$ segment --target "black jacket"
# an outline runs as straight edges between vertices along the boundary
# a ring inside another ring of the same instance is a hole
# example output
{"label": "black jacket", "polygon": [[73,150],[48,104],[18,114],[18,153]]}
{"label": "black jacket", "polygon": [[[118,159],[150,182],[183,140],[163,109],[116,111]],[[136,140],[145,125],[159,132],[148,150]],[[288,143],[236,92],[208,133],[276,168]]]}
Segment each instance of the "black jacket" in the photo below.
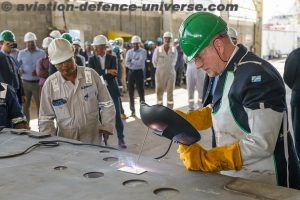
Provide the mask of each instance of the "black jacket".
{"label": "black jacket", "polygon": [[113,99],[118,98],[120,97],[120,93],[116,77],[106,73],[106,70],[111,69],[117,69],[116,57],[112,55],[108,54],[106,54],[105,61],[105,65],[104,69],[101,68],[101,64],[100,60],[98,56],[94,55],[89,58],[88,66],[93,69],[101,76],[102,76],[107,83],[107,87],[110,94]]}
{"label": "black jacket", "polygon": [[300,48],[298,48],[291,52],[287,58],[285,63],[284,74],[284,80],[285,82],[292,91],[291,104],[294,105],[300,105]]}
{"label": "black jacket", "polygon": [[[14,88],[18,98],[20,105],[22,101],[20,97],[24,96],[24,91],[22,82],[20,76],[18,72],[18,69],[14,68],[14,69],[11,68],[8,62],[9,62],[7,57],[4,53],[0,51],[0,82],[5,83],[13,87]],[[11,56],[9,56],[11,61],[14,62],[15,66],[18,66],[18,62]]]}
{"label": "black jacket", "polygon": [[[16,125],[20,123],[26,123],[25,117],[24,116],[20,105],[18,102],[16,94],[13,88],[9,85],[7,85],[7,88],[5,97],[3,98],[0,97],[0,126],[3,126],[9,128],[15,128]],[[1,82],[0,84],[0,92],[4,91],[5,89],[2,84]]]}
{"label": "black jacket", "polygon": [[[209,97],[209,94],[212,87],[212,79],[207,80],[204,90],[205,95],[204,100],[205,104],[212,103],[213,112],[217,112],[220,107],[225,82],[228,70],[234,72],[234,79],[228,96],[232,113],[239,126],[248,132],[251,132],[249,127],[247,114],[244,107],[254,110],[260,108],[261,103],[263,103],[265,108],[270,108],[278,112],[282,112],[287,111],[285,96],[286,95],[284,83],[278,71],[269,63],[261,58],[250,52],[247,53],[247,49],[242,45],[238,45],[239,49],[228,64],[224,72],[219,77],[218,83],[213,97]],[[286,166],[287,166],[284,153],[284,143],[282,127],[277,141],[274,153],[274,159],[276,162],[278,186],[287,186],[286,179]],[[299,162],[296,155],[293,142],[290,134],[288,132],[289,170],[289,175],[290,187],[300,189],[300,169]]]}

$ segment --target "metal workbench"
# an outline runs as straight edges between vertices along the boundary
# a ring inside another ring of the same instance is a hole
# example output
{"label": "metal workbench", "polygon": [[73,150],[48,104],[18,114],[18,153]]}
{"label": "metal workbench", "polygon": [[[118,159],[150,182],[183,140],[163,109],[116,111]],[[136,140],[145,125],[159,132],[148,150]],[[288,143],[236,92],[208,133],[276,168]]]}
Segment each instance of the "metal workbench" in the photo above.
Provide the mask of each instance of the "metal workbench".
{"label": "metal workbench", "polygon": [[[27,154],[18,157],[6,159],[0,159],[0,200],[113,200],[159,200],[163,199],[182,200],[216,200],[220,199],[224,200],[273,199],[300,199],[300,191],[248,181],[246,180],[224,176],[214,173],[191,172],[186,170],[182,165],[175,164],[164,160],[155,160],[152,158],[142,156],[138,162],[139,167],[145,168],[148,172],[138,175],[123,172],[116,170],[120,167],[126,165],[134,165],[137,158],[137,155],[115,150],[109,150],[97,147],[83,146],[76,146],[68,144],[62,144],[57,147],[40,147]],[[40,139],[31,138],[26,135],[16,135],[7,130],[6,132],[0,133],[0,156],[16,153],[24,150],[28,147],[40,141]],[[57,137],[51,137],[42,140],[53,140],[58,139]],[[98,174],[85,175],[90,172],[102,172]],[[95,178],[98,175],[101,177]]]}

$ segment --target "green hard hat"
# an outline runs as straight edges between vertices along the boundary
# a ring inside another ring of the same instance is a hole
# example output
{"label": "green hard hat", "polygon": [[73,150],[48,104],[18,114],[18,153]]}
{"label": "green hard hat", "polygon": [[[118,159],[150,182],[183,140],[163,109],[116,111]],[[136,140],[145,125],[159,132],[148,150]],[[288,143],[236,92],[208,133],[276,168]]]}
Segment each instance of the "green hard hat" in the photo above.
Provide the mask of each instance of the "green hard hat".
{"label": "green hard hat", "polygon": [[0,35],[0,41],[7,41],[16,42],[16,40],[15,36],[12,32],[8,30],[5,30],[1,32]]}
{"label": "green hard hat", "polygon": [[227,31],[227,24],[222,18],[215,15],[211,13],[205,12],[199,12],[191,15],[181,24],[179,31],[179,44],[188,62],[192,60],[196,54],[209,45],[209,44],[213,37],[219,33]]}
{"label": "green hard hat", "polygon": [[61,39],[62,38],[68,41],[69,42],[71,43],[69,44],[73,44],[73,40],[71,35],[68,33],[64,33],[61,35]]}

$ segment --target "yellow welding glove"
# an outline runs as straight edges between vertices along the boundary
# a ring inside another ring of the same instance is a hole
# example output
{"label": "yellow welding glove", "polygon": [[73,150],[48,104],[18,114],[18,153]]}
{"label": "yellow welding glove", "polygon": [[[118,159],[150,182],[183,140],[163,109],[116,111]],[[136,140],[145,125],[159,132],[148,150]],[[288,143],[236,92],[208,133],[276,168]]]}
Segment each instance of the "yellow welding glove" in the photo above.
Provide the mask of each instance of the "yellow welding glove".
{"label": "yellow welding glove", "polygon": [[180,155],[180,158],[183,162],[185,166],[188,170],[198,170],[208,172],[216,172],[226,170],[240,170],[242,166],[242,162],[239,145],[238,143],[233,144],[228,146],[224,146],[218,147],[208,150],[203,149],[199,144],[195,143],[189,146],[180,144],[177,151]]}
{"label": "yellow welding glove", "polygon": [[212,125],[211,108],[207,107],[203,107],[203,108],[196,110],[190,111],[187,113],[177,110],[175,110],[176,113],[188,121],[193,127],[199,131],[207,129],[211,127]]}

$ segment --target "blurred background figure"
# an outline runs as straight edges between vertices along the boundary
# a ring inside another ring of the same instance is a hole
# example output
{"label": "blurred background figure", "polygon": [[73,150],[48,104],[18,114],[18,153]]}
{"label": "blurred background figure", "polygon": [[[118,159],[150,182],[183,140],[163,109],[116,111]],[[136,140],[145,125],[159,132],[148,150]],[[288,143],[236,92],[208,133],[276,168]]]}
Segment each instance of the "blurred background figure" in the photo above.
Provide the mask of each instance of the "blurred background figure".
{"label": "blurred background figure", "polygon": [[181,84],[183,76],[185,70],[184,63],[183,53],[178,43],[178,39],[174,39],[174,46],[176,47],[177,51],[178,54],[176,63],[175,67],[176,73],[176,83],[175,81],[176,86],[181,86]]}
{"label": "blurred background figure", "polygon": [[232,42],[233,42],[234,45],[237,45],[237,32],[234,28],[230,27],[229,26],[228,33],[229,37],[230,37]]}
{"label": "blurred background figure", "polygon": [[20,64],[20,68],[19,72],[21,73],[22,82],[23,82],[24,91],[26,98],[26,102],[23,107],[23,111],[25,115],[28,122],[30,122],[30,111],[31,99],[33,95],[37,110],[37,116],[39,112],[40,100],[40,93],[39,78],[37,75],[36,71],[36,67],[37,61],[46,56],[46,54],[43,50],[38,48],[36,44],[37,38],[35,34],[31,32],[29,32],[24,35],[24,41],[26,45],[26,48],[20,51],[18,55],[18,61]]}
{"label": "blurred background figure", "polygon": [[172,41],[173,36],[171,32],[165,32],[163,36],[164,40],[164,41],[163,45],[157,47],[154,52],[153,55],[152,61],[153,65],[156,69],[155,78],[156,83],[155,84],[156,86],[157,104],[163,104],[163,95],[166,90],[167,93],[167,108],[168,106],[171,110],[172,109],[174,104],[173,97],[173,91],[175,87],[175,83],[176,75],[175,66],[177,59],[177,51],[175,47],[173,46]]}
{"label": "blurred background figure", "polygon": [[37,75],[39,78],[39,86],[42,88],[46,79],[48,78],[49,74],[49,66],[50,64],[48,56],[48,47],[53,40],[53,39],[49,37],[45,37],[42,44],[42,47],[46,55],[42,58],[37,61],[36,70]]}
{"label": "blurred background figure", "polygon": [[[196,103],[198,108],[201,108],[202,106],[203,84],[204,86],[205,72],[201,69],[197,69],[194,61],[193,60],[188,63],[187,64],[186,79],[187,83],[188,99],[188,106],[190,111],[195,109],[195,101]],[[195,91],[197,91],[197,95],[199,97],[195,99]]]}

